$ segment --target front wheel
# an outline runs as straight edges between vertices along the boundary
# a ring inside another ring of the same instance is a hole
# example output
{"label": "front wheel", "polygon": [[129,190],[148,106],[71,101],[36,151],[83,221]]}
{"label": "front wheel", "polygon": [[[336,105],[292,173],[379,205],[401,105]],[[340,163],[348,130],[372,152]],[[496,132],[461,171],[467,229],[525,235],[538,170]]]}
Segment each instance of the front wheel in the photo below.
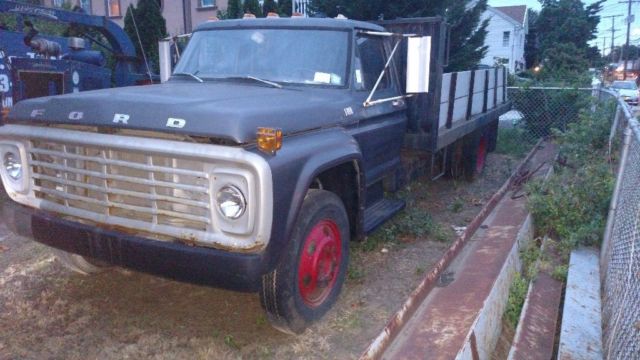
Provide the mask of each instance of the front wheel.
{"label": "front wheel", "polygon": [[349,223],[345,208],[339,197],[333,193],[324,190],[310,189],[304,201],[287,248],[275,270],[264,276],[260,296],[262,305],[272,326],[281,331],[291,334],[300,334],[314,321],[322,317],[336,301],[344,282],[349,256]]}

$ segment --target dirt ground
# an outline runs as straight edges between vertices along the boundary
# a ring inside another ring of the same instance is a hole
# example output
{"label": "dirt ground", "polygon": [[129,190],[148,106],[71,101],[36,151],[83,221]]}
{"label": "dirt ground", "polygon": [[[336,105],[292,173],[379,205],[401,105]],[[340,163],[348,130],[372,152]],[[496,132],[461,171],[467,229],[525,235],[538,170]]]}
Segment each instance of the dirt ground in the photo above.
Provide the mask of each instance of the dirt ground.
{"label": "dirt ground", "polygon": [[87,277],[67,271],[54,257],[49,248],[26,239],[8,235],[6,229],[0,224],[0,359],[245,359],[346,359],[357,358],[396,310],[455,238],[452,226],[464,226],[478,213],[482,206],[503,183],[517,165],[517,160],[504,155],[490,154],[484,174],[472,184],[443,179],[433,182],[425,179],[412,183],[404,193],[409,203],[408,212],[418,209],[430,214],[438,230],[438,235],[406,236],[394,240],[380,234],[390,230],[384,226],[374,237],[377,242],[352,246],[352,260],[347,281],[337,304],[324,318],[301,335],[294,337],[280,333],[270,327],[260,306],[258,294],[245,294],[175,282],[144,274],[118,269]]}

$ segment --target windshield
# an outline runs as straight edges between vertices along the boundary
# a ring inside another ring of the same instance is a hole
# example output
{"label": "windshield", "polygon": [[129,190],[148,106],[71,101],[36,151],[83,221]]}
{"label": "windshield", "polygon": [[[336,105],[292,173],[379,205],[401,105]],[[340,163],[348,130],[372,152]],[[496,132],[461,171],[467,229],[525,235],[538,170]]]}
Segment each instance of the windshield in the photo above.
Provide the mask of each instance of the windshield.
{"label": "windshield", "polygon": [[613,83],[612,87],[618,89],[632,90],[636,90],[637,88],[636,84],[632,82],[621,82],[617,81]]}
{"label": "windshield", "polygon": [[341,86],[345,85],[348,62],[349,33],[345,31],[286,29],[226,29],[195,32],[175,70],[175,74],[182,73],[194,74],[203,79],[243,77],[254,77],[266,80],[285,83]]}

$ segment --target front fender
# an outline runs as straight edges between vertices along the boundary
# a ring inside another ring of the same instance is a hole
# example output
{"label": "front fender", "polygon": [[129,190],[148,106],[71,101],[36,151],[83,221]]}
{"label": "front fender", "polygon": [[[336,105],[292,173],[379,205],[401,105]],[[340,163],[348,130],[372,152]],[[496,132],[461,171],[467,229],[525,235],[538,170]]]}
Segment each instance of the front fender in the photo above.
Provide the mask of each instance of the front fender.
{"label": "front fender", "polygon": [[[276,266],[290,239],[291,233],[306,194],[313,180],[324,171],[341,164],[355,162],[361,170],[362,153],[356,140],[339,127],[285,138],[282,147],[275,156],[267,160],[271,168],[273,183],[274,208],[272,229],[270,243],[265,251],[267,268],[265,273],[270,271]],[[364,200],[364,178],[362,172],[358,171],[358,188],[359,208],[363,208]]]}

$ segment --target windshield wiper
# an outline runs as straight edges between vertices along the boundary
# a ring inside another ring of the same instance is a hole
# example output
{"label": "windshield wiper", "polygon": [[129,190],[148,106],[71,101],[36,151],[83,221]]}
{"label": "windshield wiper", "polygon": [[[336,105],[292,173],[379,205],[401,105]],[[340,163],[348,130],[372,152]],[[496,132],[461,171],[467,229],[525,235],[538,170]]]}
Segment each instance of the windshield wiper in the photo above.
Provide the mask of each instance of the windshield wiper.
{"label": "windshield wiper", "polygon": [[232,80],[236,79],[245,80],[251,80],[266,84],[272,87],[280,89],[282,88],[282,85],[272,81],[262,79],[257,77],[251,76],[228,76],[230,77],[225,77],[222,79],[227,79]]}
{"label": "windshield wiper", "polygon": [[188,76],[196,80],[201,83],[205,82],[204,81],[203,79],[199,77],[194,73],[183,72],[179,72],[177,73],[173,73],[173,75],[181,75]]}

